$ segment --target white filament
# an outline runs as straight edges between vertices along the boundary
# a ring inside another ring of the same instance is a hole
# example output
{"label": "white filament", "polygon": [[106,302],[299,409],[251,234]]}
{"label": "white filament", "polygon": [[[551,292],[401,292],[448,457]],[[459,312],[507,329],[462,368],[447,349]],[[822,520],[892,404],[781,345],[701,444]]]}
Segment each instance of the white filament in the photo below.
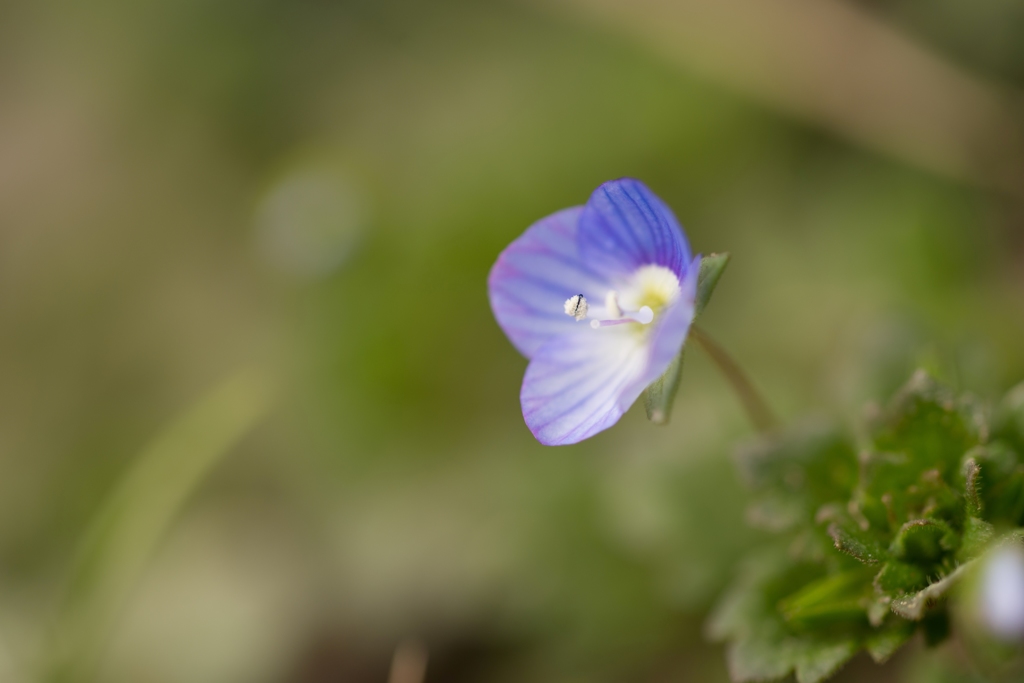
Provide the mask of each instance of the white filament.
{"label": "white filament", "polygon": [[610,319],[617,319],[622,317],[622,313],[618,301],[618,293],[614,290],[609,290],[606,295],[605,302],[606,312]]}

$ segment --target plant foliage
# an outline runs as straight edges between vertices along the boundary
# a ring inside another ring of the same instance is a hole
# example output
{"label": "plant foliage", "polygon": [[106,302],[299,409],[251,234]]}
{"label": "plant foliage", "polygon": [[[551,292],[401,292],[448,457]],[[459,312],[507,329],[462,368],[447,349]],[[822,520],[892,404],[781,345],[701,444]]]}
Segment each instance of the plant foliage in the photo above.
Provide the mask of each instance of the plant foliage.
{"label": "plant foliage", "polygon": [[942,641],[950,631],[945,599],[971,563],[998,536],[1024,524],[1024,387],[1012,391],[993,412],[969,396],[958,396],[919,370],[884,409],[871,409],[861,442],[832,424],[807,424],[762,438],[737,454],[740,472],[755,496],[749,512],[750,523],[773,532],[779,542],[750,556],[710,619],[708,630],[712,638],[727,641],[730,672],[735,681],[771,680],[793,673],[799,683],[814,683],[830,676],[862,649],[878,662],[886,660],[918,630],[930,645]]}

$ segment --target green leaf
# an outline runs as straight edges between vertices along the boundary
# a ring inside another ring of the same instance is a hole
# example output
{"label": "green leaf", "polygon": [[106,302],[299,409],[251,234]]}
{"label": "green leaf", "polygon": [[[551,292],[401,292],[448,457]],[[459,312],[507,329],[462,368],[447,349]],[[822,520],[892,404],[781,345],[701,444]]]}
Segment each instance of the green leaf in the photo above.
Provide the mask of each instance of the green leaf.
{"label": "green leaf", "polygon": [[859,650],[859,642],[853,638],[845,638],[832,643],[807,640],[802,643],[803,647],[797,649],[795,660],[795,670],[797,683],[818,683],[833,675]]}
{"label": "green leaf", "polygon": [[730,259],[730,253],[713,253],[702,258],[699,271],[694,313],[695,318],[701,314],[709,301],[714,290]]}
{"label": "green leaf", "polygon": [[1018,453],[1006,442],[994,442],[971,450],[966,456],[976,461],[981,470],[977,487],[981,500],[981,505],[987,521],[997,521],[1006,523],[1012,526],[1019,526],[1024,520],[1024,466]]}
{"label": "green leaf", "polygon": [[893,540],[889,550],[896,558],[916,563],[933,563],[938,561],[942,556],[956,547],[958,540],[953,530],[945,523],[937,520],[925,519],[917,519],[905,523],[899,530]]}
{"label": "green leaf", "polygon": [[718,641],[737,636],[754,628],[771,616],[764,595],[767,586],[781,578],[788,568],[788,558],[780,549],[769,549],[749,556],[742,565],[736,578],[720,599],[709,617],[705,630],[708,637],[712,640]]}
{"label": "green leaf", "polygon": [[764,435],[737,451],[736,459],[741,475],[758,498],[785,498],[789,503],[788,507],[800,507],[804,521],[811,522],[815,514],[823,505],[848,499],[856,483],[858,467],[855,448],[849,437],[834,423],[821,420],[809,420],[797,424],[781,432]]}
{"label": "green leaf", "polygon": [[1006,441],[1016,449],[1024,451],[1024,381],[1010,390],[996,408],[993,420],[993,440],[998,439]]}
{"label": "green leaf", "polygon": [[915,630],[915,623],[893,616],[880,628],[867,637],[864,642],[865,648],[875,662],[881,664],[890,658],[913,634]]}
{"label": "green leaf", "polygon": [[648,419],[657,424],[667,424],[670,416],[673,403],[681,383],[685,346],[670,364],[665,373],[647,388],[645,394],[645,408]]}
{"label": "green leaf", "polygon": [[886,558],[887,554],[883,548],[865,536],[834,522],[828,527],[828,534],[833,540],[836,549],[850,556],[867,565],[877,564]]}
{"label": "green leaf", "polygon": [[853,496],[854,509],[875,529],[894,532],[900,518],[905,518],[907,505],[906,496],[907,488],[915,483],[918,477],[918,472],[910,467],[910,458],[906,454],[889,452],[870,452],[863,455],[860,460],[860,486]]}
{"label": "green leaf", "polygon": [[976,558],[984,550],[995,535],[995,530],[992,524],[976,517],[971,516],[966,518],[962,535],[961,545],[957,555],[958,561],[963,562]]}
{"label": "green leaf", "polygon": [[779,609],[784,619],[788,622],[802,627],[806,627],[818,622],[846,619],[859,620],[865,616],[865,589],[870,589],[870,579],[873,572],[863,567],[857,567],[851,570],[828,576],[806,585],[800,590],[779,602]]}
{"label": "green leaf", "polygon": [[768,634],[761,634],[757,637],[748,636],[733,642],[727,651],[727,661],[730,677],[734,681],[738,683],[749,681],[763,681],[781,678],[790,673],[794,667],[794,654],[779,632],[772,632]]}
{"label": "green leaf", "polygon": [[858,651],[860,645],[855,637],[817,637],[809,635],[798,637],[787,636],[779,631],[767,631],[735,641],[727,652],[727,660],[731,679],[737,682],[774,680],[795,672],[797,683],[818,683],[832,675]]}
{"label": "green leaf", "polygon": [[965,460],[961,470],[964,480],[964,492],[966,504],[966,512],[969,517],[980,517],[982,512],[983,507],[980,492],[980,485],[981,469],[977,462],[974,458],[970,457]]}
{"label": "green leaf", "polygon": [[993,541],[994,529],[1024,525],[1024,435],[1024,385],[1004,410],[999,429],[990,428],[985,404],[968,396],[957,396],[923,372],[917,372],[885,408],[870,415],[866,441],[856,447],[844,431],[833,426],[800,426],[764,436],[738,453],[738,467],[754,495],[747,520],[780,536],[778,565],[759,580],[746,582],[742,601],[733,593],[723,602],[731,608],[719,614],[718,635],[731,641],[729,661],[734,680],[763,680],[793,675],[801,682],[822,681],[862,647],[878,662],[886,660],[919,629],[932,644],[948,636],[950,623],[944,603],[950,590]]}
{"label": "green leaf", "polygon": [[901,453],[909,457],[906,476],[915,478],[927,469],[937,469],[943,475],[958,466],[964,453],[979,442],[974,423],[960,411],[958,403],[952,393],[920,369],[896,395],[885,410],[875,418],[872,433],[877,451]]}
{"label": "green leaf", "polygon": [[914,565],[895,560],[891,560],[886,563],[875,577],[874,584],[877,590],[887,595],[894,596],[901,596],[915,592],[928,585],[928,577],[924,570]]}
{"label": "green leaf", "polygon": [[942,603],[950,589],[962,578],[972,562],[969,562],[960,566],[946,577],[933,583],[916,593],[892,600],[892,610],[897,614],[907,619],[916,621],[920,620],[930,611]]}

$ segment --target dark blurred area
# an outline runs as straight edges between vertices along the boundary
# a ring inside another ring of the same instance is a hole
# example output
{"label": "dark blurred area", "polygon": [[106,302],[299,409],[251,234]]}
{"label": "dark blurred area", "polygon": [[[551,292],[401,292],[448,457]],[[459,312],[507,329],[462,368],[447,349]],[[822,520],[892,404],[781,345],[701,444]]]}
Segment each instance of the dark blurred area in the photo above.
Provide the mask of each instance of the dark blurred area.
{"label": "dark blurred area", "polygon": [[[743,524],[745,500],[729,455],[752,432],[727,385],[699,352],[689,353],[672,423],[655,428],[637,405],[617,427],[579,446],[551,449],[536,444],[523,422],[517,394],[526,364],[496,326],[488,306],[485,277],[498,253],[536,219],[584,200],[604,179],[640,177],[676,211],[696,252],[731,251],[732,262],[701,325],[733,353],[784,418],[824,412],[855,422],[865,401],[893,390],[922,364],[960,388],[992,397],[1024,377],[1024,97],[1024,6],[1012,2],[743,0],[374,1],[186,0],[66,2],[12,0],[0,8],[0,681],[392,683],[726,681],[722,650],[705,642],[701,624],[741,553],[759,538]],[[913,648],[883,669],[858,659],[842,680],[960,680]]]}

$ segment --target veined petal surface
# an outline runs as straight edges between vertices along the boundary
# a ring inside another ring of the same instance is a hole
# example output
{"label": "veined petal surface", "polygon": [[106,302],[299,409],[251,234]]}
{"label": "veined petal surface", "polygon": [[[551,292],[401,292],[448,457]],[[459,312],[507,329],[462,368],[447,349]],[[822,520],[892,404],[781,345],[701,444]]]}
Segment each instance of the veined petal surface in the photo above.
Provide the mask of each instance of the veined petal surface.
{"label": "veined petal surface", "polygon": [[521,391],[521,403],[525,421],[536,438],[544,445],[565,445],[579,442],[615,424],[630,405],[623,407],[622,391],[635,385],[648,363],[648,351],[641,335],[614,328],[595,330],[588,326],[553,338],[536,352],[527,369]]}
{"label": "veined petal surface", "polygon": [[565,445],[580,442],[614,425],[650,384],[663,374],[682,347],[694,316],[694,304],[699,266],[699,256],[685,271],[679,296],[661,312],[649,328],[640,332],[633,326],[594,329],[579,327],[552,339],[535,353],[527,369],[521,391],[521,404],[526,423],[538,441],[546,445]]}
{"label": "veined petal surface", "polygon": [[594,191],[584,208],[579,220],[579,241],[580,256],[599,271],[613,278],[624,277],[645,265],[654,264],[667,267],[681,280],[691,259],[689,246],[674,213],[641,181],[629,177],[604,183]]}
{"label": "veined petal surface", "polygon": [[530,359],[543,344],[553,337],[587,326],[587,322],[578,322],[563,312],[564,301],[573,295],[582,294],[592,303],[602,302],[610,286],[608,277],[579,258],[577,227],[583,207],[574,207],[560,211],[537,222],[503,251],[490,272],[488,284],[491,307],[500,326],[519,351]]}

